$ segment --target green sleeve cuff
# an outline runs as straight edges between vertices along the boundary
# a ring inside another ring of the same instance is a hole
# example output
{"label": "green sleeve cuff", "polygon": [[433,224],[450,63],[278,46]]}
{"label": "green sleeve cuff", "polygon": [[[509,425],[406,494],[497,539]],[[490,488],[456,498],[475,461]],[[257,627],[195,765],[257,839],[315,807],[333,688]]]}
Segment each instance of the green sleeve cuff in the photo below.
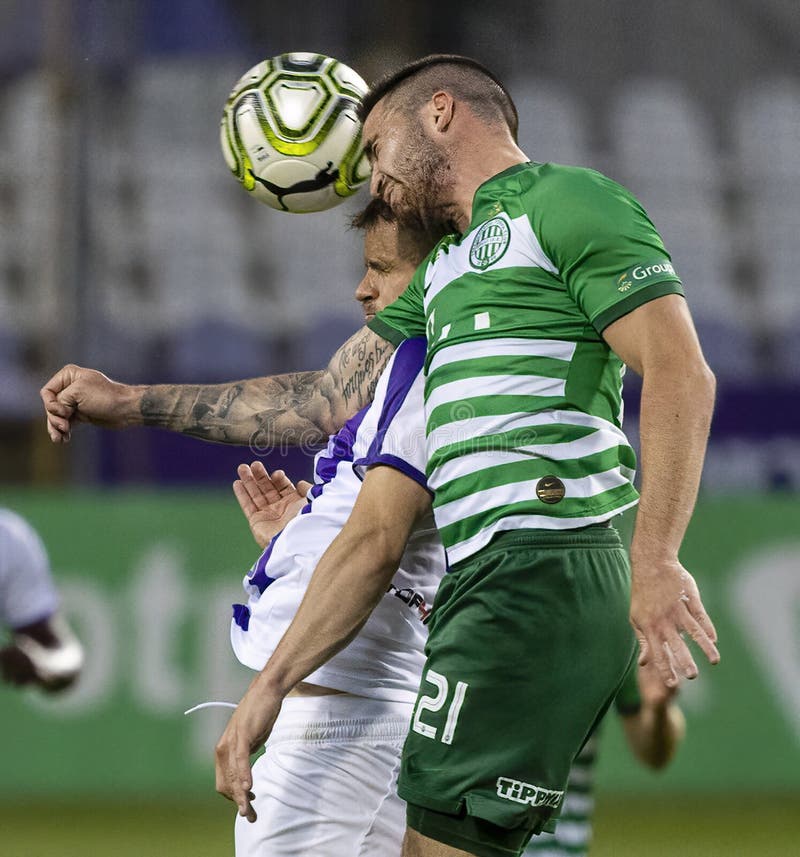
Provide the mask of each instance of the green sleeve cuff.
{"label": "green sleeve cuff", "polygon": [[396,347],[408,338],[407,335],[383,321],[380,317],[377,316],[367,323],[367,327],[381,337],[392,343]]}
{"label": "green sleeve cuff", "polygon": [[671,279],[651,284],[617,302],[596,316],[592,321],[593,325],[598,332],[602,334],[603,330],[612,323],[640,306],[657,298],[670,294],[684,295],[680,280]]}

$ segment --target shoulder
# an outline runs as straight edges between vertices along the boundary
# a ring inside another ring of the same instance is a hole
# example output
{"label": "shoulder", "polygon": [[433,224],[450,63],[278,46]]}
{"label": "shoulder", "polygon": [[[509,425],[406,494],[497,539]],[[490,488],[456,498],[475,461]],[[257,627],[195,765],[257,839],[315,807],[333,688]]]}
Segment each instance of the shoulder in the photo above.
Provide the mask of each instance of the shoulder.
{"label": "shoulder", "polygon": [[555,204],[558,210],[564,211],[565,205],[587,203],[593,206],[600,204],[613,205],[636,203],[633,195],[624,187],[612,179],[592,169],[551,163],[531,164],[531,169],[520,173],[520,191],[526,202],[534,204]]}
{"label": "shoulder", "polygon": [[528,180],[531,186],[522,193],[525,214],[546,251],[562,266],[577,253],[581,254],[594,243],[618,242],[622,236],[635,236],[650,232],[653,227],[643,208],[626,188],[601,173],[590,169],[552,164],[542,164]]}

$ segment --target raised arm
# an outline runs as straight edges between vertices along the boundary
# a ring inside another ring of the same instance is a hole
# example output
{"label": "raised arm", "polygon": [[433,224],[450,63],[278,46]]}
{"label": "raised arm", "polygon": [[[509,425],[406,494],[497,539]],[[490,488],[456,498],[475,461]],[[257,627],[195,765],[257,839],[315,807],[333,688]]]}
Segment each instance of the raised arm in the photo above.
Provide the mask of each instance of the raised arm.
{"label": "raised arm", "polygon": [[365,326],[339,348],[325,369],[256,378],[214,385],[172,385],[134,386],[115,382],[96,370],[68,364],[52,377],[40,391],[47,415],[47,427],[51,440],[56,443],[68,441],[73,423],[82,421],[115,428],[143,425],[155,426],[211,441],[265,448],[280,445],[316,444],[324,441],[373,398],[376,383],[395,347]]}
{"label": "raised arm", "polygon": [[715,388],[714,377],[705,361],[684,299],[677,295],[667,295],[644,304],[607,327],[603,335],[618,356],[643,378],[640,419],[642,487],[631,551],[632,579],[631,619],[641,647],[641,665],[652,659],[666,685],[676,686],[679,674],[691,679],[697,676],[697,667],[683,638],[684,632],[694,639],[711,663],[719,661],[714,627],[704,608],[695,581],[678,559],[678,553],[695,505],[712,414]]}

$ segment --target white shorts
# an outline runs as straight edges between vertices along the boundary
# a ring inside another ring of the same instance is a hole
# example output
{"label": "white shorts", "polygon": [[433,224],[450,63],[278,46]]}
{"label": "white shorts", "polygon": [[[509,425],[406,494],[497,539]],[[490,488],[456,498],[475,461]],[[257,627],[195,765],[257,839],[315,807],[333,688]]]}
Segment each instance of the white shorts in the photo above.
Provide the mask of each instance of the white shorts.
{"label": "white shorts", "polygon": [[401,751],[409,725],[414,703],[387,702],[349,695],[332,695],[315,697],[287,697],[263,752],[253,766],[254,807],[258,817],[254,824],[236,815],[235,840],[237,857],[400,857],[405,825],[405,803],[396,794]]}

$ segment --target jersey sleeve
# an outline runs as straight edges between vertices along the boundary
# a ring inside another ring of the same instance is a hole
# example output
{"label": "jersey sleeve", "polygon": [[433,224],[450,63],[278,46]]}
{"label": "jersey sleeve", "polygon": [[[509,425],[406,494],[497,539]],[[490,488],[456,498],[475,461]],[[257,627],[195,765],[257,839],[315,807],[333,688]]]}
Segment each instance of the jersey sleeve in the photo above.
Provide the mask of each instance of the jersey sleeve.
{"label": "jersey sleeve", "polygon": [[534,230],[542,242],[542,249],[558,269],[569,293],[598,332],[646,302],[668,294],[683,294],[682,285],[660,236],[641,205],[625,188],[596,172],[578,168],[559,167],[543,177],[538,205],[529,214]]}
{"label": "jersey sleeve", "polygon": [[367,325],[375,333],[397,346],[404,340],[415,337],[424,337],[426,332],[423,282],[428,263],[427,258],[416,270],[409,285],[399,298],[379,312]]}
{"label": "jersey sleeve", "polygon": [[614,705],[617,713],[623,716],[636,714],[641,708],[642,702],[638,684],[638,672],[637,662],[638,658],[635,658],[632,663],[625,676],[615,698]]}
{"label": "jersey sleeve", "polygon": [[[352,462],[355,472],[361,479],[369,467],[379,465],[390,466],[400,471],[429,491],[425,473],[427,460],[425,442],[424,399],[424,377],[423,368],[427,344],[425,338],[413,338],[402,343],[395,355],[388,371],[381,380],[386,379],[373,439],[365,453]],[[376,404],[379,395],[376,391]]]}

